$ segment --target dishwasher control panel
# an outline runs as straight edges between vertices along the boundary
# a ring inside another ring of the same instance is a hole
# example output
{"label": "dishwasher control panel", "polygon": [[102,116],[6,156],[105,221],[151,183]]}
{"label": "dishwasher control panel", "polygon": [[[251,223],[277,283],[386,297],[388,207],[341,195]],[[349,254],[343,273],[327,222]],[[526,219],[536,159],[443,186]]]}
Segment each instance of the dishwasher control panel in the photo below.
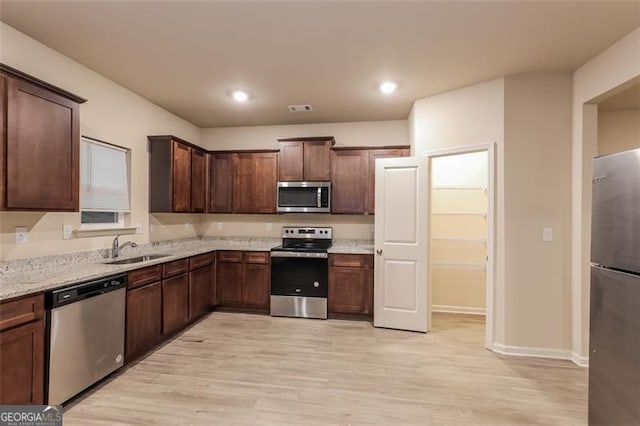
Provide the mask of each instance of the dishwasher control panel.
{"label": "dishwasher control panel", "polygon": [[126,274],[115,275],[96,280],[78,284],[48,293],[46,299],[46,304],[49,309],[65,305],[112,291],[126,286],[127,282],[127,278]]}

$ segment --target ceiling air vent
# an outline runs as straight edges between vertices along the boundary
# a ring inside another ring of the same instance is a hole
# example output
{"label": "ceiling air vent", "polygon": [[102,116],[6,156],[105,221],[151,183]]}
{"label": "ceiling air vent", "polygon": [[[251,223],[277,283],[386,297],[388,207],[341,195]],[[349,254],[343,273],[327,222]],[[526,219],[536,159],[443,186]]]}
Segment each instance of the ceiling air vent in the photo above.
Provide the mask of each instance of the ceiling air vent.
{"label": "ceiling air vent", "polygon": [[311,105],[307,105],[309,104],[305,105],[289,105],[288,108],[290,112],[310,112],[313,110],[312,109]]}

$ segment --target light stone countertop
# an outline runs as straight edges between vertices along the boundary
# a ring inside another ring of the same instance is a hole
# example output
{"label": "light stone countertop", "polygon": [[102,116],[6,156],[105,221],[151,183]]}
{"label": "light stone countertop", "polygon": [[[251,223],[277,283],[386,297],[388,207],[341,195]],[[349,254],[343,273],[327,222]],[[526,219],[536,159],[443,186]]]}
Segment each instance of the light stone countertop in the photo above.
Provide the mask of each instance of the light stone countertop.
{"label": "light stone countertop", "polygon": [[[126,249],[120,258],[124,259],[144,254],[165,254],[169,256],[137,263],[120,265],[111,265],[103,263],[112,260],[107,258],[108,250],[102,250],[8,262],[0,264],[0,301],[38,293],[82,282],[128,272],[129,271],[218,250],[267,251],[281,243],[281,239],[267,238],[212,238],[204,239],[187,240],[176,242],[165,242],[141,245],[136,249]],[[334,245],[330,248],[329,253],[360,254],[373,254],[372,241],[354,240],[334,240]]]}

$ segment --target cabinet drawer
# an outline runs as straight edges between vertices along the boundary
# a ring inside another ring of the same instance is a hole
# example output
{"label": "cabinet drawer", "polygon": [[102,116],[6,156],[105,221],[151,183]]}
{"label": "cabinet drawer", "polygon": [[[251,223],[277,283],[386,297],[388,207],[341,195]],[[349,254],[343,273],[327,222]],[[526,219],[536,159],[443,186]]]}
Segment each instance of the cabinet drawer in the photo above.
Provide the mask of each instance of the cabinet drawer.
{"label": "cabinet drawer", "polygon": [[186,258],[185,259],[181,259],[166,263],[162,265],[162,277],[165,278],[177,275],[186,272],[190,261]]}
{"label": "cabinet drawer", "polygon": [[249,251],[251,252],[245,252],[245,263],[262,264],[268,264],[270,260],[270,257],[269,252],[253,252]]}
{"label": "cabinet drawer", "polygon": [[243,253],[240,251],[221,251],[217,252],[217,262],[226,263],[242,263],[242,257]]}
{"label": "cabinet drawer", "polygon": [[360,255],[356,254],[352,255],[342,254],[331,254],[330,257],[330,266],[347,267],[362,268],[371,265],[370,255]]}
{"label": "cabinet drawer", "polygon": [[149,267],[132,271],[128,273],[128,281],[127,288],[132,289],[140,287],[160,280],[162,275],[162,265],[157,265]]}
{"label": "cabinet drawer", "polygon": [[44,294],[26,297],[16,300],[0,304],[0,330],[2,330],[43,318],[44,316]]}
{"label": "cabinet drawer", "polygon": [[214,253],[207,253],[200,255],[194,256],[189,259],[189,270],[193,270],[213,263]]}

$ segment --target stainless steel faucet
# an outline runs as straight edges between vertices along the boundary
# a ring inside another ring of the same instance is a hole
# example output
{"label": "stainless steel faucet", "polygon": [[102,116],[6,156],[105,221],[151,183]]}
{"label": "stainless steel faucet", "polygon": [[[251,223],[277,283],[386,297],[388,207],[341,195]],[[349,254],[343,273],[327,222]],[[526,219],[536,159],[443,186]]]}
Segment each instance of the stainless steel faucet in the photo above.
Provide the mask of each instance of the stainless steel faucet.
{"label": "stainless steel faucet", "polygon": [[119,252],[125,247],[129,245],[133,248],[137,247],[137,245],[135,242],[129,241],[124,242],[122,245],[119,245],[119,239],[120,235],[117,235],[114,239],[112,243],[112,251],[111,249],[112,258],[116,258],[119,256]]}

